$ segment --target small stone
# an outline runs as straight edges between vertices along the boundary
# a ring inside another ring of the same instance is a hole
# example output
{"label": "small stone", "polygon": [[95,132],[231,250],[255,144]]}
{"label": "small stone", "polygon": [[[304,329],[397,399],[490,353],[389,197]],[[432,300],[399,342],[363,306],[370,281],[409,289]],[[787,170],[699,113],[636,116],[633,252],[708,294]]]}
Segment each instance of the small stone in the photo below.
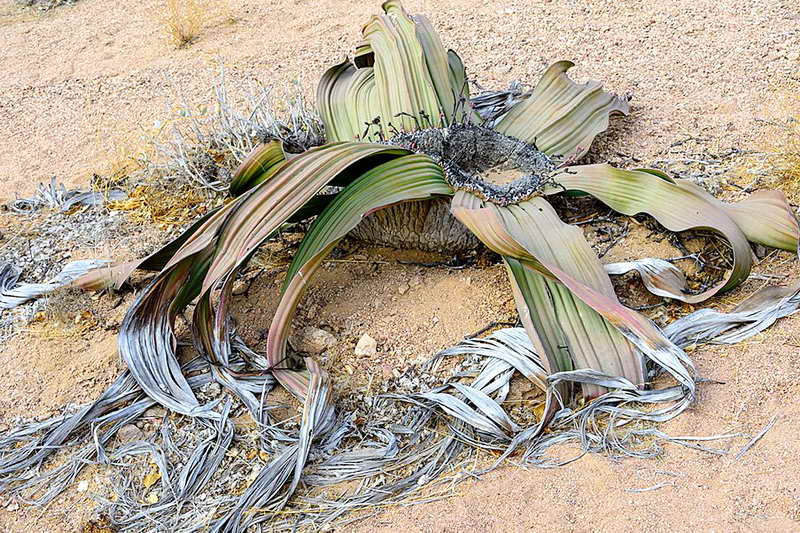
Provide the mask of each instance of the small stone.
{"label": "small stone", "polygon": [[6,509],[9,511],[17,511],[19,508],[19,506],[17,502],[13,502],[7,506]]}
{"label": "small stone", "polygon": [[303,329],[298,335],[293,337],[292,342],[292,346],[298,351],[311,354],[318,354],[335,345],[337,341],[336,337],[331,333],[322,329],[309,326]]}
{"label": "small stone", "polygon": [[439,320],[440,320],[439,318],[434,316],[432,320],[433,324],[438,324]]}
{"label": "small stone", "polygon": [[241,431],[245,431],[256,427],[256,423],[253,419],[249,412],[245,412],[245,413],[237,417],[231,419],[236,429]]}
{"label": "small stone", "polygon": [[220,384],[216,383],[209,383],[201,388],[201,392],[207,396],[213,398],[219,397],[222,392],[222,388]]}
{"label": "small stone", "polygon": [[121,427],[117,433],[117,438],[119,442],[124,444],[144,439],[144,433],[136,425],[132,424],[128,424]]}
{"label": "small stone", "polygon": [[159,406],[155,406],[147,409],[144,413],[144,417],[157,418],[162,418],[166,415],[166,411],[163,407]]}
{"label": "small stone", "polygon": [[236,280],[233,285],[232,294],[237,296],[245,294],[248,290],[251,284],[244,280]]}
{"label": "small stone", "polygon": [[398,290],[399,294],[403,295],[407,293],[408,292],[410,288],[409,284],[405,283],[402,283],[398,288]]}
{"label": "small stone", "polygon": [[377,341],[366,333],[361,336],[355,348],[355,355],[360,356],[369,356],[374,355],[377,351]]}

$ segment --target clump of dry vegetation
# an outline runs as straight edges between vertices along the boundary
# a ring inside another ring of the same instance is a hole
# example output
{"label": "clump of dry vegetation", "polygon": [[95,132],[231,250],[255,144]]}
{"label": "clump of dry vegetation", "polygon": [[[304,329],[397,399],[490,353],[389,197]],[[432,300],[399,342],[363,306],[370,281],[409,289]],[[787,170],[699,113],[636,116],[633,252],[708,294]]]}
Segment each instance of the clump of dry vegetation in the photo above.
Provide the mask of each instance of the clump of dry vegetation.
{"label": "clump of dry vegetation", "polygon": [[35,314],[27,329],[31,333],[41,338],[57,338],[79,336],[92,330],[98,323],[97,319],[92,311],[92,296],[78,289],[68,287],[64,287],[53,292],[46,297],[42,310]]}
{"label": "clump of dry vegetation", "polygon": [[800,82],[785,90],[777,92],[775,108],[776,118],[768,122],[767,141],[767,150],[770,154],[768,161],[771,167],[770,175],[774,176],[774,182],[769,185],[782,187],[793,202],[800,202]]}
{"label": "clump of dry vegetation", "polygon": [[73,5],[77,0],[16,0],[17,5],[28,8],[33,8],[42,11],[46,11],[64,5]]}
{"label": "clump of dry vegetation", "polygon": [[103,152],[111,155],[97,171],[91,181],[93,190],[101,192],[120,188],[128,193],[125,199],[107,202],[108,209],[127,212],[129,219],[138,224],[152,224],[161,229],[184,224],[220,205],[225,197],[233,172],[253,149],[271,140],[281,140],[288,151],[300,152],[324,142],[324,128],[318,114],[307,104],[299,85],[274,97],[270,88],[259,85],[252,86],[243,94],[229,95],[223,71],[212,90],[215,97],[214,105],[193,105],[184,100],[175,104],[167,118],[141,136],[123,138],[110,147],[102,140]]}
{"label": "clump of dry vegetation", "polygon": [[108,202],[107,207],[112,210],[127,211],[131,220],[141,224],[154,224],[160,229],[167,229],[172,226],[185,224],[205,214],[212,206],[221,205],[221,198],[214,199],[192,187],[187,185],[169,187],[162,183],[153,183],[144,185],[136,185],[130,192],[125,200]]}
{"label": "clump of dry vegetation", "polygon": [[175,46],[179,48],[185,47],[196,39],[199,35],[202,29],[204,18],[204,12],[199,3],[195,0],[165,0],[162,24],[165,32]]}
{"label": "clump of dry vegetation", "polygon": [[197,39],[203,30],[212,24],[223,22],[231,22],[235,20],[229,5],[225,0],[164,0],[160,6],[161,10],[158,14],[158,18],[166,35],[172,44],[179,48],[186,47]]}

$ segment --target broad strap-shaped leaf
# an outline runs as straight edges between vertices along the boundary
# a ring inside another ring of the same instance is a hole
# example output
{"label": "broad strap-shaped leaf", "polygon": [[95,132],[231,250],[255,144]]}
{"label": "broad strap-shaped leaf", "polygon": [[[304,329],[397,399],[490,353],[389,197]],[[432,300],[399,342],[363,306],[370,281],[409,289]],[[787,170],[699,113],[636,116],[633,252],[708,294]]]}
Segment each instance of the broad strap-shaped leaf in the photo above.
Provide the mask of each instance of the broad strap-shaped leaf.
{"label": "broad strap-shaped leaf", "polygon": [[749,241],[771,247],[796,252],[800,235],[800,228],[795,214],[788,202],[783,192],[775,190],[761,190],[754,192],[741,201],[733,203],[724,202],[716,198],[701,187],[688,180],[676,179],[675,182],[678,186],[691,191],[727,213],[737,224]]}
{"label": "broad strap-shaped leaf", "polygon": [[[225,366],[230,356],[230,337],[228,313],[232,284],[239,268],[263,242],[276,232],[286,221],[308,209],[322,188],[332,183],[348,183],[368,169],[410,154],[407,150],[394,148],[383,145],[359,143],[335,143],[312,149],[286,161],[269,180],[262,182],[235,202],[219,228],[212,261],[204,280],[193,322],[196,344],[209,358]],[[211,301],[211,290],[221,282],[222,286],[216,308]],[[281,373],[275,373],[275,377],[281,381]]]}
{"label": "broad strap-shaped leaf", "polygon": [[364,41],[358,45],[353,65],[346,61],[330,68],[323,76],[317,89],[317,102],[329,141],[341,141],[392,137],[395,133],[429,127],[441,127],[463,119],[466,111],[475,116],[462,101],[468,102],[469,96],[463,64],[455,53],[446,51],[436,32],[425,17],[410,17],[396,0],[383,3],[384,14],[372,17],[363,29]]}
{"label": "broad strap-shaped leaf", "polygon": [[575,161],[587,153],[595,137],[607,129],[610,115],[630,113],[627,101],[613,94],[603,91],[600,83],[592,81],[582,84],[576,84],[565,74],[574,64],[570,61],[559,61],[548,68],[528,98],[514,105],[494,126],[497,131],[535,145],[549,155]]}
{"label": "broad strap-shaped leaf", "polygon": [[678,267],[667,261],[655,258],[644,258],[639,260],[606,264],[604,266],[607,273],[611,275],[622,275],[635,270],[640,276],[647,289],[653,294],[670,298],[681,299],[690,292],[685,275]]}
{"label": "broad strap-shaped leaf", "polygon": [[[685,353],[664,337],[658,328],[642,315],[625,307],[607,291],[610,284],[597,259],[595,265],[582,264],[574,259],[567,262],[582,266],[579,272],[565,271],[560,261],[573,255],[580,258],[588,245],[579,230],[565,229],[548,203],[540,198],[534,198],[510,209],[484,203],[469,193],[458,191],[454,197],[452,210],[455,216],[474,232],[485,244],[498,253],[519,262],[520,271],[543,275],[562,284],[576,297],[596,312],[644,354],[665,368],[691,393],[695,387],[690,371],[693,367]],[[613,376],[614,367],[623,366],[622,376],[638,386],[644,383],[643,363],[637,354],[633,359],[619,360],[607,353],[595,353],[604,367],[594,369]],[[575,349],[571,353],[574,364],[589,367],[589,357]],[[535,347],[545,345],[534,325],[529,323],[528,327]],[[547,353],[550,371],[558,360],[555,354]],[[526,302],[531,314],[541,311]],[[591,331],[587,336],[590,340],[599,331]],[[587,357],[586,361],[575,361],[576,357]],[[582,316],[578,314],[576,323],[581,323]],[[583,348],[591,350],[591,344]]]}
{"label": "broad strap-shaped leaf", "polygon": [[327,138],[330,142],[362,139],[371,132],[368,125],[381,113],[377,103],[377,96],[375,89],[374,72],[372,68],[356,68],[346,60],[330,68],[323,74],[317,88],[317,107],[324,124]]}
{"label": "broad strap-shaped leaf", "polygon": [[240,195],[258,184],[268,179],[277,170],[278,166],[286,160],[282,145],[279,141],[273,140],[253,150],[248,156],[240,165],[234,174],[229,189],[230,194],[235,197]]}
{"label": "broad strap-shaped leaf", "polygon": [[[198,343],[210,357],[221,364],[226,364],[230,350],[230,337],[227,307],[230,299],[230,288],[238,268],[264,240],[274,233],[286,219],[301,210],[321,188],[338,179],[345,182],[354,181],[346,176],[385,174],[383,189],[375,189],[376,195],[385,190],[384,199],[393,203],[418,197],[427,198],[433,193],[422,193],[413,188],[415,178],[433,176],[437,194],[447,194],[452,191],[443,181],[441,169],[426,156],[410,156],[408,151],[380,145],[357,143],[339,143],[313,149],[286,162],[270,180],[262,183],[241,198],[220,229],[214,257],[204,282],[194,322]],[[347,202],[351,192],[343,197],[346,191],[357,191],[364,187],[363,176],[338,194],[312,227],[316,227],[332,213],[340,212],[335,207]],[[219,282],[223,284],[216,310],[210,302],[210,290]],[[359,212],[348,223],[357,224],[365,213]],[[274,366],[280,358],[269,360]],[[281,320],[277,315],[272,326]],[[276,378],[281,379],[282,373],[275,373]],[[303,247],[297,257],[303,257]],[[302,389],[292,391],[302,395]],[[404,162],[392,165],[398,159]],[[383,203],[369,208],[382,207]],[[213,320],[213,328],[207,324]]]}
{"label": "broad strap-shaped leaf", "polygon": [[[514,235],[514,240],[525,248],[525,253],[516,252],[516,257],[505,253],[508,267],[516,286],[517,303],[524,323],[530,332],[534,345],[546,355],[548,373],[552,373],[580,368],[593,368],[612,375],[623,375],[641,385],[644,381],[641,359],[634,346],[628,342],[620,332],[557,280],[525,267],[523,262],[534,258],[555,265],[581,282],[599,291],[611,300],[616,301],[613,287],[599,260],[586,241],[580,229],[562,223],[553,209],[545,200],[535,198],[517,205],[501,208],[491,205],[477,208],[500,218],[505,229],[516,228],[525,234],[520,236]],[[454,213],[463,222],[458,209],[454,200]],[[592,390],[585,393],[595,396],[602,391]],[[536,246],[536,253],[531,257],[529,248]],[[469,200],[473,208],[479,206],[474,200]]]}
{"label": "broad strap-shaped leaf", "polygon": [[357,143],[333,143],[309,150],[287,161],[272,178],[259,184],[234,204],[219,230],[219,235],[214,257],[203,285],[203,292],[207,291],[219,281],[227,276],[248,257],[267,238],[282,224],[299,211],[324,187],[339,180],[347,183],[367,169],[387,161],[411,153],[406,150],[377,144]]}
{"label": "broad strap-shaped leaf", "polygon": [[284,291],[270,328],[267,344],[267,356],[271,363],[275,364],[284,359],[286,342],[293,315],[315,271],[337,242],[356,226],[367,215],[379,209],[402,202],[428,199],[437,195],[452,195],[452,190],[445,180],[442,169],[426,155],[408,155],[387,162],[368,171],[343,190],[321,215],[315,220],[303,241],[288,270],[284,285]]}
{"label": "broad strap-shaped leaf", "polygon": [[698,294],[672,293],[671,297],[690,303],[702,302],[717,293],[737,286],[748,277],[752,264],[752,254],[747,238],[737,224],[728,214],[691,188],[679,185],[666,175],[642,170],[621,170],[606,164],[571,166],[552,178],[565,191],[578,191],[590,194],[614,210],[626,215],[649,214],[670,231],[682,231],[694,229],[707,229],[717,233],[729,242],[733,253],[733,264],[720,283]]}
{"label": "broad strap-shaped leaf", "polygon": [[133,376],[147,395],[169,409],[186,415],[213,418],[220,416],[208,406],[201,406],[180,368],[176,352],[177,344],[174,333],[174,319],[199,292],[200,284],[207,269],[211,251],[211,246],[197,254],[191,255],[164,269],[136,299],[129,309],[121,325],[118,340],[119,352]]}
{"label": "broad strap-shaped leaf", "polygon": [[[381,125],[385,136],[390,137],[392,127],[400,131],[412,131],[428,125],[441,125],[440,117],[442,113],[434,83],[429,72],[424,49],[418,37],[415,23],[396,0],[389,0],[382,5],[385,15],[373,16],[365,26],[363,31],[364,37],[370,44],[375,54],[374,74],[381,110]],[[430,47],[435,47],[436,43],[429,42]],[[441,73],[446,77],[449,71]],[[410,115],[397,116],[402,113]]]}
{"label": "broad strap-shaped leaf", "polygon": [[466,79],[466,73],[464,65],[457,53],[452,50],[445,50],[437,33],[425,15],[416,15],[412,18],[416,23],[416,30],[417,36],[423,49],[425,61],[438,98],[440,113],[444,115],[443,120],[444,124],[463,121],[466,113],[471,113],[471,109],[464,105],[469,99],[469,86]]}

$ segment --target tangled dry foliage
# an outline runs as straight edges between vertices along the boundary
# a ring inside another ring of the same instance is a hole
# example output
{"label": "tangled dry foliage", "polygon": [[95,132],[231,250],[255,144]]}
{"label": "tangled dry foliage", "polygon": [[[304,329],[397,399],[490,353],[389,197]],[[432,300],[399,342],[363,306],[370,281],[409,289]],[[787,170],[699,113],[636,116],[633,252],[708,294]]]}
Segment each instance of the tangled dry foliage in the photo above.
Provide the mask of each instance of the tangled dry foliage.
{"label": "tangled dry foliage", "polygon": [[209,25],[217,23],[227,23],[234,22],[235,18],[227,0],[159,0],[158,7],[155,15],[160,24],[167,39],[177,48],[183,48],[194,42]]}
{"label": "tangled dry foliage", "polygon": [[167,117],[139,136],[126,138],[115,145],[91,182],[93,190],[104,191],[121,188],[127,191],[127,199],[107,203],[109,209],[127,212],[131,220],[140,224],[150,224],[164,230],[167,226],[180,226],[221,205],[234,170],[256,146],[270,139],[281,139],[289,150],[300,151],[321,144],[324,139],[323,126],[316,112],[306,103],[301,87],[293,86],[274,95],[274,90],[261,85],[253,84],[233,96],[229,94],[223,69],[211,90],[213,100],[210,105],[192,105],[184,100],[177,100],[167,112]]}
{"label": "tangled dry foliage", "polygon": [[[497,376],[515,372],[514,368],[523,372],[526,365],[538,360],[529,345],[530,341],[520,328],[509,330],[502,330],[485,339],[469,341],[438,356],[466,356],[452,374],[443,376],[428,367],[399,376],[394,388],[381,389],[382,397],[336,398],[336,408],[345,411],[347,421],[329,435],[333,401],[325,397],[330,393],[324,372],[320,372],[313,360],[309,360],[308,365],[314,375],[322,375],[319,382],[310,382],[308,395],[315,394],[315,398],[304,398],[308,403],[307,411],[317,412],[323,422],[321,446],[309,453],[310,476],[305,476],[303,480],[313,487],[295,507],[284,508],[291,493],[298,484],[293,483],[290,492],[282,502],[272,508],[282,521],[280,526],[289,529],[297,526],[301,517],[306,516],[306,525],[321,521],[328,523],[339,518],[347,509],[368,506],[381,499],[388,491],[386,477],[399,471],[385,465],[397,454],[397,442],[408,443],[403,440],[410,433],[432,439],[443,434],[450,440],[438,447],[438,457],[417,472],[407,468],[399,470],[405,477],[402,481],[403,485],[388,485],[398,493],[405,491],[405,501],[424,501],[424,498],[410,497],[419,487],[434,481],[433,487],[444,479],[436,477],[445,471],[443,465],[450,467],[459,466],[458,460],[462,453],[457,442],[464,441],[495,453],[508,447],[502,457],[508,456],[512,447],[517,447],[531,436],[530,427],[545,418],[546,407],[540,395],[529,411],[512,411],[513,421],[488,397],[489,393],[505,399],[510,385],[518,386],[522,380],[517,376],[512,380],[508,374],[501,379]],[[293,442],[293,432],[300,431],[299,441],[304,446],[311,447],[311,437],[307,437],[304,426],[299,426],[291,416],[275,415],[274,426],[268,429],[272,442],[264,443],[264,436],[240,430],[242,425],[255,426],[259,421],[236,424],[237,417],[230,416],[240,438],[246,443],[238,448],[230,447],[234,430],[223,424],[201,422],[193,440],[186,426],[180,427],[174,414],[166,418],[162,409],[163,424],[160,430],[161,440],[157,447],[133,443],[111,451],[110,461],[118,461],[129,455],[152,453],[154,462],[135,472],[135,480],[141,480],[141,486],[131,486],[132,476],[123,480],[116,488],[116,496],[108,505],[119,523],[132,530],[139,528],[142,517],[161,512],[171,515],[175,526],[189,530],[197,520],[211,520],[220,507],[198,505],[199,513],[177,517],[169,509],[193,495],[207,482],[217,491],[209,495],[223,508],[234,505],[234,499],[222,494],[238,496],[249,506],[260,493],[275,494],[279,488],[272,479],[287,479],[281,471],[293,469],[292,464],[285,464],[284,457],[291,455],[280,442]],[[524,461],[533,464],[555,465],[543,453],[550,445],[579,440],[584,450],[603,451],[620,454],[645,455],[658,453],[659,443],[668,442],[692,446],[692,439],[672,438],[640,422],[656,420],[662,416],[669,416],[668,412],[643,409],[640,416],[625,419],[632,411],[626,408],[633,403],[661,402],[665,397],[655,398],[662,393],[667,394],[667,399],[676,401],[682,410],[689,395],[680,393],[669,396],[667,390],[643,392],[625,380],[584,372],[575,372],[568,377],[564,373],[557,379],[574,379],[612,389],[619,388],[615,395],[601,396],[600,407],[586,403],[586,397],[580,398],[562,411],[551,428],[558,429],[539,442],[531,443],[523,453]],[[241,395],[239,399],[249,399],[248,393],[266,391],[267,383],[261,385],[255,381],[262,378],[240,372],[247,365],[236,360],[233,375],[216,376],[216,372],[227,372],[226,365],[221,365],[207,368],[195,361],[187,362],[183,369],[189,378],[189,385],[200,401],[221,408],[216,411],[224,422],[235,409],[239,413],[253,406],[244,406],[241,401],[229,402],[222,395],[219,383],[211,383],[207,377],[211,374]],[[226,184],[224,171],[226,154],[235,153],[230,144],[219,150],[218,138],[204,130],[199,136],[195,130],[193,142],[173,144],[169,150],[179,156],[165,159],[177,163],[184,173],[179,175],[193,179],[197,186],[202,185],[215,192],[224,190]],[[192,214],[191,208],[202,200],[202,196],[192,197],[189,193],[181,206],[166,205],[167,189],[158,189],[154,186],[138,185],[130,193],[127,199],[110,204],[114,209],[131,211],[133,217],[141,216],[141,220],[154,222],[166,226],[176,224]],[[748,324],[743,329],[756,329],[793,310],[788,308],[797,304],[786,297],[774,308],[755,317],[723,317],[722,321],[729,320],[734,326],[725,325],[721,331],[715,326],[691,336],[684,331],[692,328],[692,320],[683,320],[679,327],[674,323],[668,335],[669,341],[688,351],[701,340],[715,341],[727,336],[729,341],[736,342],[729,337],[746,338],[752,331],[736,330],[741,324]],[[327,487],[344,478],[353,479],[366,476],[365,472],[376,474],[373,487],[369,487],[356,499],[337,505],[327,491]],[[80,456],[78,461],[59,466],[45,476],[45,482],[54,481],[49,487],[41,487],[45,492],[40,501],[47,500],[52,494],[65,488],[83,464]],[[114,427],[97,438],[101,444],[95,443],[98,455],[105,454],[103,446],[128,416],[134,418],[140,415],[143,404],[130,409],[117,412],[113,415]],[[264,470],[253,475],[219,479],[213,470],[221,465],[220,471],[242,467],[241,463],[257,461],[263,461]],[[334,453],[344,438],[341,433],[346,433],[349,439],[364,441],[362,431],[369,433],[371,438],[363,448]],[[477,355],[490,353],[496,358],[500,354],[515,362],[509,365],[484,365]],[[236,354],[243,354],[243,360],[261,357],[235,336],[233,343]],[[440,424],[427,425],[431,412],[440,410],[440,415],[452,415],[446,429]],[[609,422],[618,416],[627,430],[633,428],[620,442],[614,434],[614,423]],[[172,444],[183,439],[197,445],[191,455],[175,448]],[[426,461],[427,457],[405,455],[403,468],[415,461]],[[242,504],[237,503],[231,516],[236,515],[241,505],[247,521],[251,512]],[[173,487],[168,478],[170,471],[173,475],[180,469],[180,478]],[[238,530],[240,517],[234,516],[236,522],[230,521],[230,526],[223,524],[226,529]],[[761,436],[757,435],[739,451],[745,453]],[[721,263],[732,260],[723,248],[719,253]],[[143,422],[142,427],[152,430],[152,439],[158,440],[151,422]],[[376,423],[354,432],[351,422],[360,427],[367,421]],[[133,392],[127,385],[120,385],[122,397]],[[400,418],[409,424],[399,430],[394,422]],[[81,451],[81,455],[96,453],[90,445]],[[282,518],[284,514],[298,514],[297,521]],[[468,386],[461,379],[478,375]],[[287,369],[271,365],[269,369],[287,373]],[[443,130],[446,135],[460,132],[457,128]],[[458,393],[440,394],[449,387],[456,389]],[[699,290],[706,290],[706,281],[702,280],[701,287],[691,287]],[[89,320],[82,312],[74,320]],[[298,459],[298,467],[294,469],[296,478],[302,465]],[[263,510],[264,505],[252,505],[257,512]],[[47,423],[37,429],[49,430],[52,426]],[[693,391],[693,385],[687,380],[683,385]],[[417,407],[396,407],[400,402]],[[417,393],[420,386],[430,390],[424,393]],[[145,419],[158,416],[148,415],[149,407],[144,412]],[[521,433],[517,424],[529,426]],[[97,405],[103,405],[110,395],[100,400]],[[190,123],[199,117],[190,114]],[[388,398],[399,402],[381,402]],[[189,468],[196,461],[199,468]],[[422,433],[414,430],[425,426]],[[517,432],[511,441],[508,435]],[[446,456],[442,463],[437,463],[442,456]],[[204,500],[209,494],[201,491]],[[180,495],[174,497],[176,486]],[[698,322],[707,317],[699,315]],[[785,304],[787,309],[777,309]],[[401,447],[403,453],[410,449]],[[243,272],[245,279],[250,272]],[[682,359],[689,367],[688,359]],[[611,419],[602,415],[611,414]],[[17,453],[15,447],[10,454]],[[732,333],[726,330],[732,326]],[[769,431],[770,424],[763,431]],[[592,427],[587,432],[586,425]],[[98,524],[91,527],[104,527]],[[314,143],[301,148],[306,149]],[[247,450],[243,455],[242,448]]]}
{"label": "tangled dry foliage", "polygon": [[28,8],[32,8],[41,11],[46,11],[61,6],[74,4],[77,0],[15,0],[15,3],[20,6]]}
{"label": "tangled dry foliage", "polygon": [[800,81],[778,90],[774,94],[774,105],[771,111],[773,118],[766,122],[765,150],[768,154],[769,172],[768,185],[782,188],[794,203],[800,203]]}

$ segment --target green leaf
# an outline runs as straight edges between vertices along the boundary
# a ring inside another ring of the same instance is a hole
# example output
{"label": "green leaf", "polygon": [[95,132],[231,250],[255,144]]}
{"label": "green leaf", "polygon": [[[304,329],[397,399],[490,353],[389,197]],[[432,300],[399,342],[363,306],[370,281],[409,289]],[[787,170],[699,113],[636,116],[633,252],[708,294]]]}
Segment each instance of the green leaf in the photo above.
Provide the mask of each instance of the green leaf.
{"label": "green leaf", "polygon": [[[452,207],[453,214],[493,250],[506,257],[515,283],[521,315],[534,345],[545,352],[551,371],[558,370],[565,354],[553,348],[556,343],[565,341],[574,366],[594,369],[609,375],[621,375],[638,386],[644,385],[643,361],[633,346],[664,367],[690,392],[695,388],[690,372],[693,367],[685,353],[663,336],[659,329],[643,316],[623,306],[613,293],[613,288],[598,259],[594,257],[580,230],[562,223],[548,203],[540,198],[533,198],[516,206],[504,207],[484,203],[474,195],[461,191],[454,196]],[[535,276],[543,276],[550,282],[558,282],[573,295],[571,302],[563,297],[563,290],[547,284]],[[594,385],[584,385],[584,393],[591,397],[600,390]],[[544,318],[533,319],[533,313],[547,313]],[[625,339],[621,340],[612,330],[616,330]],[[580,299],[585,308],[574,304]],[[609,352],[608,345],[613,343],[614,349]]]}
{"label": "green leaf", "polygon": [[219,230],[215,255],[203,286],[203,293],[229,275],[265,240],[279,227],[302,208],[324,187],[339,180],[346,182],[368,169],[387,161],[411,153],[406,150],[377,144],[355,143],[333,143],[309,150],[289,160],[267,181],[261,183],[239,199],[233,206]]}
{"label": "green leaf", "polygon": [[333,66],[324,73],[317,88],[317,106],[324,124],[327,138],[330,142],[356,140],[362,138],[369,122],[380,115],[380,110],[376,101],[374,75],[373,68],[356,68],[346,60],[341,63]]}
{"label": "green leaf", "polygon": [[446,51],[434,29],[425,17],[411,18],[397,1],[391,0],[382,4],[385,14],[372,17],[363,29],[364,41],[358,44],[353,65],[346,61],[332,67],[323,75],[317,90],[318,107],[330,141],[366,139],[376,136],[389,138],[399,131],[410,131],[430,127],[441,127],[464,119],[465,109],[459,102],[462,97],[468,101],[469,95],[463,64],[455,53]]}
{"label": "green leaf", "polygon": [[690,303],[702,302],[717,293],[736,287],[748,277],[752,264],[752,253],[746,237],[731,216],[694,188],[679,184],[653,172],[638,170],[621,170],[606,164],[569,167],[552,179],[567,191],[580,191],[592,195],[615,211],[628,215],[643,213],[649,214],[670,231],[681,231],[704,228],[716,232],[729,242],[733,251],[733,265],[721,282],[698,294],[686,294],[679,291],[672,291],[671,297]]}
{"label": "green leaf", "polygon": [[548,68],[529,97],[513,106],[494,126],[497,131],[535,145],[549,155],[562,157],[567,160],[575,161],[587,153],[595,137],[608,128],[610,116],[616,114],[629,114],[629,106],[627,101],[603,90],[598,82],[590,81],[584,84],[577,84],[568,78],[566,71],[575,65],[569,61],[559,61]]}
{"label": "green leaf", "polygon": [[726,212],[735,222],[746,236],[749,241],[771,247],[796,252],[800,235],[800,230],[797,219],[783,192],[774,190],[764,190],[756,191],[743,200],[735,203],[729,203],[721,201],[697,185],[687,180],[677,179],[677,185],[691,191],[705,199],[710,203]]}
{"label": "green leaf", "polygon": [[270,178],[275,172],[280,164],[286,160],[282,146],[279,141],[271,141],[253,150],[237,169],[232,179],[229,189],[231,195],[235,197],[240,195],[254,186]]}
{"label": "green leaf", "polygon": [[284,291],[271,325],[267,343],[267,358],[274,363],[284,359],[286,342],[294,312],[316,270],[338,241],[357,225],[367,215],[377,210],[400,202],[425,200],[438,195],[452,195],[452,190],[445,180],[442,169],[426,155],[408,155],[387,162],[369,170],[344,189],[311,226],[288,270],[284,285]]}

